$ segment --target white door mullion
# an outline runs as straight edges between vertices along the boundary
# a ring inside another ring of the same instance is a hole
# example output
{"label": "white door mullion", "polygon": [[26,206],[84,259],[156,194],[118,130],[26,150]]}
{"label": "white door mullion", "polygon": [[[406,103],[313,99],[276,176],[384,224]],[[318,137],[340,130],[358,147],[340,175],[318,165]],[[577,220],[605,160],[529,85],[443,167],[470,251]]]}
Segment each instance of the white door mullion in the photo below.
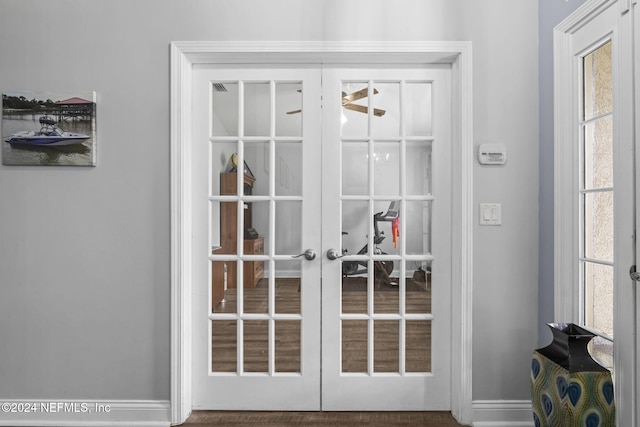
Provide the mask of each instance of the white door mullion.
{"label": "white door mullion", "polygon": [[237,81],[238,85],[238,104],[237,111],[238,123],[237,134],[239,138],[243,138],[245,136],[244,133],[245,126],[244,125],[245,121],[244,108],[244,99],[245,101],[244,92],[244,82],[241,80]]}
{"label": "white door mullion", "polygon": [[275,196],[275,186],[276,182],[275,171],[275,164],[276,142],[272,137],[267,143],[268,151],[268,178],[269,182],[268,185],[268,194],[271,198]]}
{"label": "white door mullion", "polygon": [[[239,117],[240,128],[239,133],[240,137],[238,141],[237,152],[236,151],[238,164],[236,178],[237,216],[236,241],[237,253],[239,258],[236,264],[236,271],[237,277],[236,282],[237,308],[238,314],[242,317],[244,314],[244,270],[243,265],[244,245],[242,244],[244,240],[244,208],[245,204],[244,197],[244,164],[245,158],[244,154],[245,150],[244,136],[245,110],[244,82],[240,81],[240,93],[239,106],[240,110]],[[238,323],[238,372],[241,376],[244,372],[244,366],[243,362],[244,358],[244,319]]]}
{"label": "white door mullion", "polygon": [[[399,300],[399,312],[402,318],[399,323],[399,371],[400,375],[404,375],[406,371],[406,347],[407,343],[406,336],[406,311],[407,285],[406,260],[400,261]],[[407,89],[406,82],[403,78],[399,84],[399,93],[400,97],[399,101],[400,109],[399,117],[400,123],[400,171],[407,171],[407,145],[406,140],[407,128],[407,112],[408,108],[407,101]],[[407,186],[407,173],[400,173],[400,192],[401,196],[400,205],[400,212],[407,212],[407,206],[406,199],[408,195]],[[406,230],[404,229],[406,221],[400,220],[400,231],[399,248],[401,257],[404,260],[406,255]]]}
{"label": "white door mullion", "polygon": [[374,319],[370,317],[368,321],[367,346],[367,372],[369,376],[374,376],[375,354],[374,342],[375,332],[375,323]]}
{"label": "white door mullion", "polygon": [[404,318],[399,321],[399,372],[402,377],[406,374],[406,347],[407,343],[406,336],[406,319]]}
{"label": "white door mullion", "polygon": [[374,100],[374,94],[375,90],[374,85],[374,80],[370,80],[366,83],[368,84],[367,91],[368,91],[367,102],[368,107],[367,114],[368,115],[367,134],[369,136],[373,135]]}
{"label": "white door mullion", "polygon": [[241,316],[237,321],[237,359],[236,357],[237,365],[237,374],[241,376],[244,374],[244,362],[243,364],[244,358],[244,321]]}
{"label": "white door mullion", "polygon": [[269,131],[269,135],[271,139],[275,138],[276,130],[276,83],[274,80],[270,80],[269,84],[270,88],[270,102],[269,104],[270,108]]}
{"label": "white door mullion", "polygon": [[[367,256],[374,256],[374,231],[373,216],[375,213],[375,206],[374,204],[375,200],[373,197],[373,184],[374,178],[373,175],[370,181],[370,196],[368,206],[368,215],[366,219],[367,227],[367,239],[368,249]],[[373,142],[371,139],[370,146],[370,168],[372,172],[374,165],[373,160]]]}
{"label": "white door mullion", "polygon": [[275,373],[275,321],[272,317],[268,321],[268,372],[269,376],[273,377]]}
{"label": "white door mullion", "polygon": [[[406,348],[407,344],[406,335],[406,300],[407,296],[406,287],[407,283],[406,276],[407,278],[406,269],[406,262],[401,262],[400,273],[400,281],[399,285],[400,303],[399,311],[401,318],[399,328],[399,373],[403,376],[406,372]],[[400,240],[404,242],[404,239]]]}
{"label": "white door mullion", "polygon": [[272,197],[269,203],[269,234],[270,238],[268,243],[269,253],[272,257],[276,254],[275,247],[275,242],[276,236],[275,232],[276,228],[276,202],[274,197]]}
{"label": "white door mullion", "polygon": [[399,101],[400,109],[400,113],[399,117],[400,123],[400,138],[404,141],[407,135],[407,115],[406,111],[408,108],[407,101],[408,97],[406,91],[407,91],[406,80],[402,79],[399,84],[399,91],[400,97]]}

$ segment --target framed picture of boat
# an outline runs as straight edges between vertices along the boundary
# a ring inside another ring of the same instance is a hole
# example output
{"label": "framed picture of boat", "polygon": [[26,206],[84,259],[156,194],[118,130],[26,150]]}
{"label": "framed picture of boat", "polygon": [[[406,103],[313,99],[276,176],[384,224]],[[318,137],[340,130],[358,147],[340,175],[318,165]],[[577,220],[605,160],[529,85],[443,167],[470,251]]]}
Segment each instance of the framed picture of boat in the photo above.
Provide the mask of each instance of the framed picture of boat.
{"label": "framed picture of boat", "polygon": [[2,165],[81,166],[95,166],[97,158],[96,107],[96,92],[46,92],[2,91],[2,119],[0,127],[2,138]]}

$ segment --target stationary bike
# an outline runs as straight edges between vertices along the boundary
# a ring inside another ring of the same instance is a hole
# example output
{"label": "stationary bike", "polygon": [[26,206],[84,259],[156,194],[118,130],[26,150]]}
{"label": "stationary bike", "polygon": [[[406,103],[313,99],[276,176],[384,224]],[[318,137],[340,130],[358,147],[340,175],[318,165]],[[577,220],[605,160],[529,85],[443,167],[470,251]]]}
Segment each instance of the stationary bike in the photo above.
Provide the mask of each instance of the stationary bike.
{"label": "stationary bike", "polygon": [[[399,219],[400,201],[392,201],[386,213],[380,212],[373,215],[374,233],[373,242],[374,244],[373,255],[386,254],[378,247],[385,239],[384,232],[379,229],[378,222],[392,222],[393,242],[397,245],[397,237],[399,234]],[[374,262],[374,270],[376,282],[379,280],[384,284],[393,286],[398,284],[392,282],[389,276],[392,272],[394,268],[394,263],[390,260],[378,260]],[[350,261],[344,260],[342,264],[342,273],[344,277],[364,274],[368,272],[368,261],[364,260],[355,261]],[[356,253],[359,255],[364,255],[368,254],[368,242]],[[348,249],[343,249],[342,254],[343,256],[348,254]],[[348,233],[343,231],[342,234],[347,235]]]}

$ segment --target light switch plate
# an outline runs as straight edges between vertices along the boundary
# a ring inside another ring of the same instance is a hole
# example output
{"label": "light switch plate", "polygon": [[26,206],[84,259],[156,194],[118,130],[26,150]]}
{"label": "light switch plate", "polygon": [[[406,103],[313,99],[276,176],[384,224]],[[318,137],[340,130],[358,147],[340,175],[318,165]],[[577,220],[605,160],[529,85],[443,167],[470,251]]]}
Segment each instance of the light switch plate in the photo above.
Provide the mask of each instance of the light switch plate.
{"label": "light switch plate", "polygon": [[479,221],[479,225],[488,225],[497,226],[501,225],[501,203],[481,203],[479,211],[480,216]]}

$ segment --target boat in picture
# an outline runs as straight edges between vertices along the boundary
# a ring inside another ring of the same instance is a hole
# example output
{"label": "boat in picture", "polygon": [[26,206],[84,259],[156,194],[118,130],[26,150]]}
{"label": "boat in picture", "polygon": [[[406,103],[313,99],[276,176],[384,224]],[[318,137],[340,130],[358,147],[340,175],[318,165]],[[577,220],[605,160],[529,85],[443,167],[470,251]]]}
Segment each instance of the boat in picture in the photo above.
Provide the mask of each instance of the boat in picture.
{"label": "boat in picture", "polygon": [[19,145],[40,146],[64,146],[68,145],[81,144],[91,137],[82,133],[67,132],[57,126],[57,122],[52,118],[47,115],[40,117],[39,121],[42,127],[39,131],[21,131],[13,134],[8,138],[4,140],[11,144]]}

